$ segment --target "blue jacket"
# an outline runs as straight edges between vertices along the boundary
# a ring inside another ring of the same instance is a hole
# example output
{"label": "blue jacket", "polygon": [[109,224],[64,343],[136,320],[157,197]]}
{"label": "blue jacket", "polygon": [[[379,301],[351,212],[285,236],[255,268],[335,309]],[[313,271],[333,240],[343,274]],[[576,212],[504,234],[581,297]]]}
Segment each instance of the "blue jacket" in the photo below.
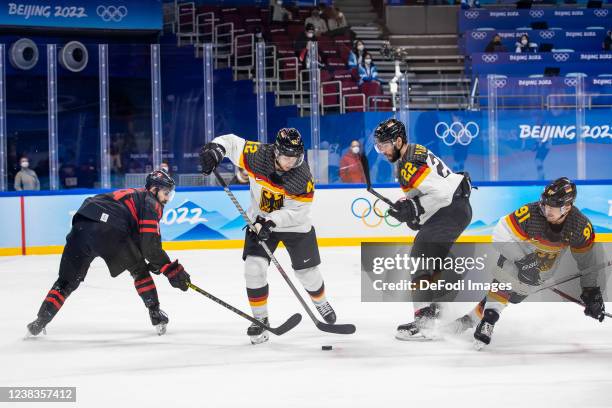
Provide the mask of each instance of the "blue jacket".
{"label": "blue jacket", "polygon": [[348,58],[347,66],[350,68],[355,68],[359,66],[360,65],[360,61],[358,61],[358,58],[354,51],[351,51]]}
{"label": "blue jacket", "polygon": [[369,68],[364,65],[359,65],[358,71],[360,79],[358,84],[361,85],[367,81],[367,82],[375,80],[379,82],[383,82],[378,78],[378,74],[376,66],[372,63]]}

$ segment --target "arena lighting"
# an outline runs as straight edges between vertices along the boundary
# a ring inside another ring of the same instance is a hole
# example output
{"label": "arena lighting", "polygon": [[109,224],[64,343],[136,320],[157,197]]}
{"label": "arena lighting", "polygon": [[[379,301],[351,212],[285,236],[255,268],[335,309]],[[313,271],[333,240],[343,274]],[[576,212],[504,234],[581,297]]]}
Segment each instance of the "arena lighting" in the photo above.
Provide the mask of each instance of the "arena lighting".
{"label": "arena lighting", "polygon": [[39,53],[37,45],[31,40],[27,38],[22,38],[11,45],[9,52],[9,61],[14,68],[24,70],[30,70],[37,64],[39,57]]}
{"label": "arena lighting", "polygon": [[86,47],[81,42],[75,41],[71,41],[63,46],[58,54],[58,61],[62,67],[72,72],[79,72],[86,68],[88,61],[88,52]]}

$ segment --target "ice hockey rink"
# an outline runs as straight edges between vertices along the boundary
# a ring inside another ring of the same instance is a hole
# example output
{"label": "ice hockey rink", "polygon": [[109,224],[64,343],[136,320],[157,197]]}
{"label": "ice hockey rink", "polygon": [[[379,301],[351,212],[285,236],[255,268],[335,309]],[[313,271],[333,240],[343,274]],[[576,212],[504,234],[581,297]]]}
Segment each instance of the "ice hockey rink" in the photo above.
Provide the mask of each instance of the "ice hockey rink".
{"label": "ice hockey rink", "polygon": [[[401,342],[394,339],[395,327],[412,319],[412,305],[397,303],[360,303],[360,247],[322,248],[322,266],[328,295],[342,323],[355,323],[358,332],[348,336],[328,334],[316,329],[276,270],[269,269],[271,323],[276,326],[296,311],[305,316],[299,326],[281,337],[271,336],[270,342],[253,347],[245,333],[249,323],[193,291],[185,293],[171,287],[164,277],[156,277],[162,309],[168,313],[170,322],[166,336],[157,336],[127,272],[112,280],[102,260],[95,260],[83,285],[69,298],[55,320],[47,328],[47,336],[24,340],[26,324],[34,319],[42,299],[57,276],[59,255],[0,258],[0,304],[3,315],[0,342],[0,383],[4,386],[77,386],[77,405],[85,407],[133,406],[152,407],[327,407],[458,406],[611,407],[612,321],[600,323],[583,315],[582,309],[571,303],[540,304],[528,303],[508,307],[496,326],[492,344],[481,352],[473,351],[470,331],[458,338],[427,342]],[[178,257],[191,276],[193,282],[244,311],[250,311],[245,293],[240,250],[171,251],[170,257]],[[454,304],[448,308],[447,318],[454,318],[466,311],[467,304]],[[278,250],[280,262],[289,265],[285,250]],[[333,345],[333,351],[321,351],[322,345]],[[19,402],[19,407],[40,405]]]}

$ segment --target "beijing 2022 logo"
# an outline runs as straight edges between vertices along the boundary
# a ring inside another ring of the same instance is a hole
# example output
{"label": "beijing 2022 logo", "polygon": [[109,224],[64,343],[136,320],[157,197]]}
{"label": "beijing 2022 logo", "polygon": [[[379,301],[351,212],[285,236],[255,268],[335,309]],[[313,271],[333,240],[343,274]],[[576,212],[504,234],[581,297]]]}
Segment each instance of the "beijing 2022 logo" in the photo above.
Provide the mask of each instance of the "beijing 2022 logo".
{"label": "beijing 2022 logo", "polygon": [[104,21],[107,22],[113,21],[114,22],[119,22],[127,16],[128,12],[127,7],[123,6],[114,6],[110,5],[110,6],[99,5],[96,10],[97,15]]}

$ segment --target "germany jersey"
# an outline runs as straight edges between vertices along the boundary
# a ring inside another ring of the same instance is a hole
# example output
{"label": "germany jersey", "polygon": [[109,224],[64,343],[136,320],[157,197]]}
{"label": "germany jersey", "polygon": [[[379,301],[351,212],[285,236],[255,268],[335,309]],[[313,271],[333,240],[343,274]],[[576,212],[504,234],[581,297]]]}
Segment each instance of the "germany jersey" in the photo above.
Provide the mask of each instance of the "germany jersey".
{"label": "germany jersey", "polygon": [[[545,281],[554,274],[563,254],[569,249],[577,264],[579,270],[584,270],[601,262],[599,249],[595,247],[595,234],[590,220],[575,207],[571,208],[570,212],[562,224],[555,225],[548,222],[540,210],[539,202],[532,202],[520,207],[515,211],[500,219],[493,232],[493,241],[496,248],[505,258],[515,262],[530,253],[535,252],[538,256],[542,277]],[[592,282],[586,282],[597,275],[583,278],[583,286],[591,286]]]}
{"label": "germany jersey", "polygon": [[276,172],[274,148],[273,144],[263,144],[249,141],[232,134],[216,137],[213,142],[221,145],[225,148],[226,156],[236,165],[245,169],[249,176],[251,205],[247,212],[252,221],[259,215],[273,221],[277,226],[271,230],[279,232],[297,232],[303,233],[311,231],[312,223],[310,217],[310,210],[314,196],[314,180],[305,160],[300,166],[283,173]]}
{"label": "germany jersey", "polygon": [[419,197],[419,201],[425,212],[420,217],[420,225],[424,223],[440,209],[451,204],[454,195],[464,176],[452,172],[443,161],[422,145],[416,144],[409,144],[406,153],[398,161],[398,179],[402,190],[408,198]]}

